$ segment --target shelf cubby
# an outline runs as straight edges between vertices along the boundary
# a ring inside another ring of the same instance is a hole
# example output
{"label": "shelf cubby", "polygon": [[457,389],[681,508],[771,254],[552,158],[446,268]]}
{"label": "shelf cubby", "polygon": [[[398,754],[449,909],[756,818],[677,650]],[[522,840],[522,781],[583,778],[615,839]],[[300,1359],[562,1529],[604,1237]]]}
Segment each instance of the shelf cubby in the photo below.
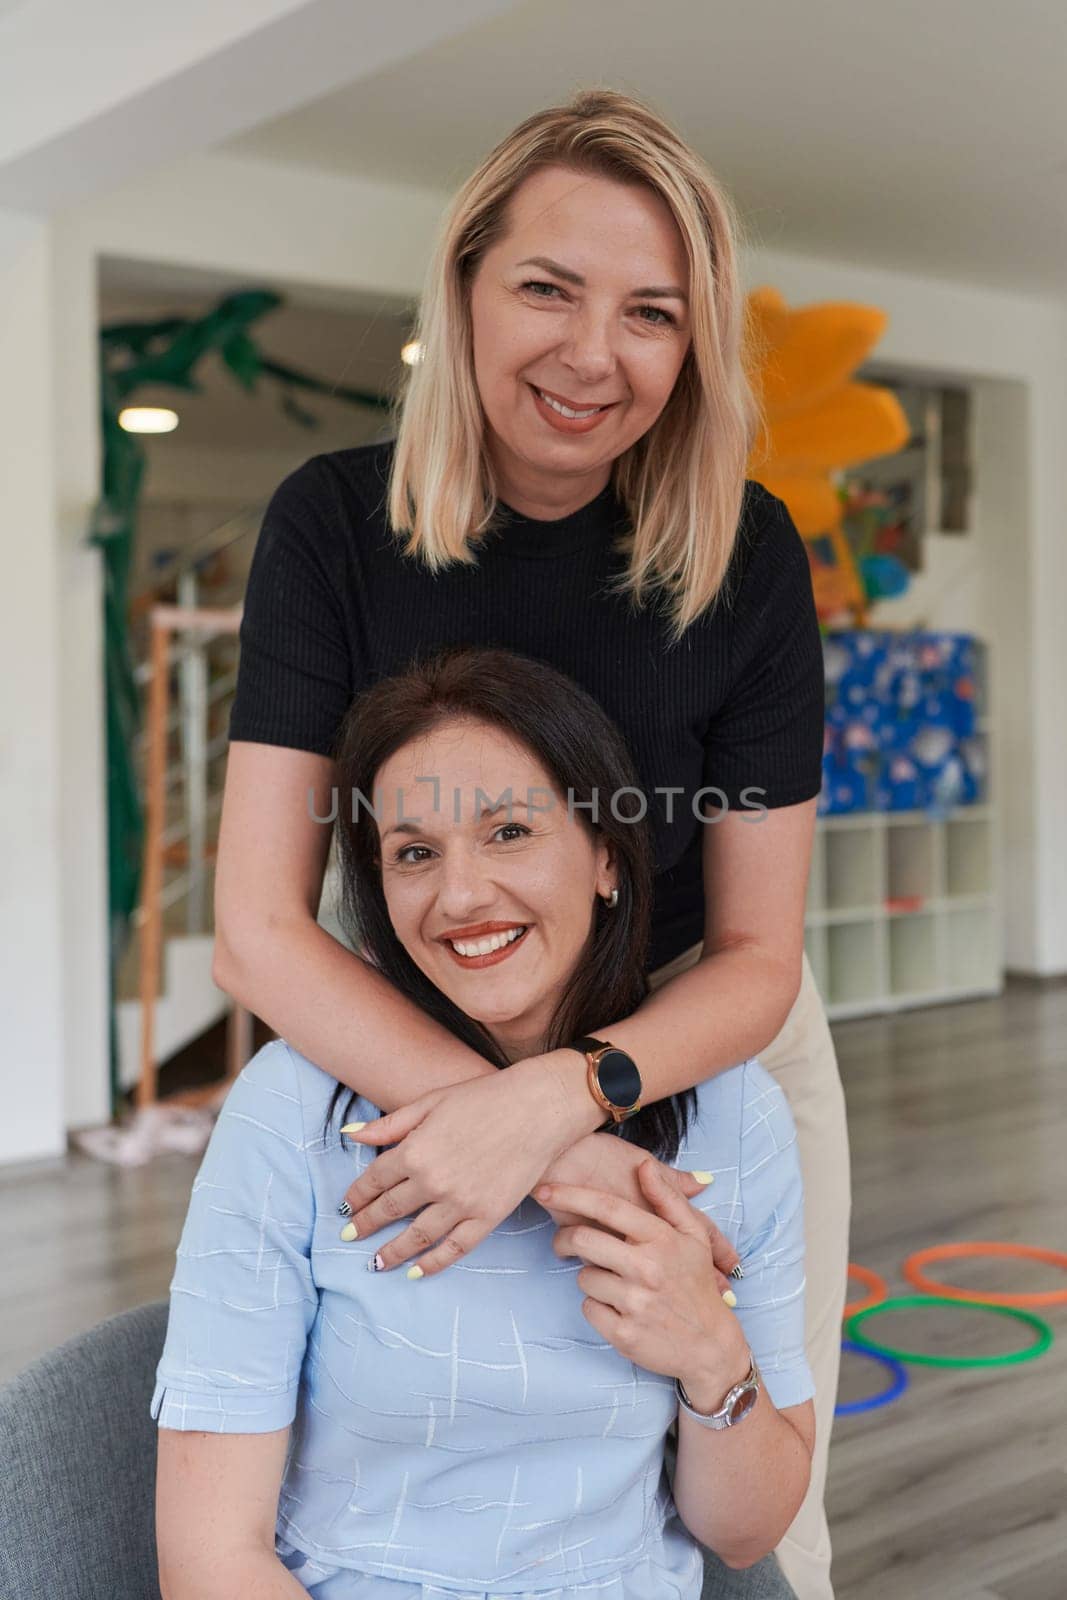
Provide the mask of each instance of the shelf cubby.
{"label": "shelf cubby", "polygon": [[999,929],[987,906],[948,907],[944,914],[946,968],[946,982],[954,990],[964,993],[986,993],[1001,986]]}
{"label": "shelf cubby", "polygon": [[887,874],[886,895],[891,908],[894,902],[903,901],[929,902],[937,898],[940,888],[938,838],[937,832],[924,823],[909,823],[887,828]]}
{"label": "shelf cubby", "polygon": [[817,821],[806,903],[805,950],[830,1020],[998,992],[1002,986],[1001,933],[995,812],[986,804],[958,808],[944,817],[918,812],[872,812],[822,816]]}
{"label": "shelf cubby", "polygon": [[949,897],[988,894],[992,888],[992,826],[989,817],[980,815],[972,819],[960,814],[947,820],[945,834],[946,893]]}
{"label": "shelf cubby", "polygon": [[936,992],[941,986],[938,958],[937,926],[934,914],[928,912],[892,917],[888,923],[889,951],[889,993],[895,998]]}
{"label": "shelf cubby", "polygon": [[873,920],[831,924],[825,929],[827,941],[826,989],[824,997],[831,1006],[853,1007],[881,989],[881,925]]}
{"label": "shelf cubby", "polygon": [[880,906],[883,896],[883,867],[881,841],[875,828],[843,827],[826,831],[824,838],[825,858],[825,907],[828,912],[862,910],[871,910]]}

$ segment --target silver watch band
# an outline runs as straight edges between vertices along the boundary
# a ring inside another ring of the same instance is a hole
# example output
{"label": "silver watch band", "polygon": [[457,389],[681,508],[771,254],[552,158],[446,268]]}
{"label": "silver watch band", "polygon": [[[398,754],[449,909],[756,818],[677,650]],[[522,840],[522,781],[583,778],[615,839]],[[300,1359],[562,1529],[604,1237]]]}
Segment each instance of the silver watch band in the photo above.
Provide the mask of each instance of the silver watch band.
{"label": "silver watch band", "polygon": [[745,1418],[753,1408],[751,1404],[736,1418],[733,1413],[738,1401],[751,1392],[757,1397],[761,1386],[760,1374],[754,1358],[749,1350],[750,1369],[746,1377],[728,1391],[720,1407],[713,1413],[702,1413],[694,1408],[680,1379],[676,1378],[675,1386],[679,1404],[691,1417],[701,1425],[715,1430],[722,1430],[736,1425]]}

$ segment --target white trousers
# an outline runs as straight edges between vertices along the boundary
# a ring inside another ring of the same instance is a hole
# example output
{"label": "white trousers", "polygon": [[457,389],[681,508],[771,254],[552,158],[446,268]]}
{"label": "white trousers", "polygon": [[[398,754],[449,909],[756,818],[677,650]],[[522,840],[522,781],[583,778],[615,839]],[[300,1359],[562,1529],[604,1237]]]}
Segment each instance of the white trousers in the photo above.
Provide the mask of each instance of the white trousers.
{"label": "white trousers", "polygon": [[[806,1276],[805,1298],[806,1350],[815,1385],[816,1436],[810,1485],[806,1498],[777,1551],[780,1565],[800,1600],[832,1600],[830,1535],[824,1508],[824,1493],[840,1363],[841,1321],[846,1294],[851,1196],[849,1151],[844,1097],[833,1043],[824,1008],[805,953],[800,991],[781,1031],[758,1058],[784,1089],[796,1123],[804,1189]],[[653,989],[695,964],[703,950],[699,942],[649,976]]]}

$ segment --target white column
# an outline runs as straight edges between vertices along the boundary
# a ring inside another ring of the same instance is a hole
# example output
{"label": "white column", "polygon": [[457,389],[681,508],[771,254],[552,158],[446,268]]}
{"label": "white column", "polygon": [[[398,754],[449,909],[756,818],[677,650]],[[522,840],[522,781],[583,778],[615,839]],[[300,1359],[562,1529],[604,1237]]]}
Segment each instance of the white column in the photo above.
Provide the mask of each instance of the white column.
{"label": "white column", "polygon": [[65,1151],[67,1127],[99,1123],[109,1116],[105,741],[99,554],[84,543],[98,482],[95,257],[57,223],[0,210],[0,352],[5,377],[0,389],[0,531],[2,568],[0,646],[0,1014],[4,1025],[0,1063],[0,1164],[53,1156]]}
{"label": "white column", "polygon": [[0,352],[5,380],[0,385],[0,557],[4,578],[0,593],[0,829],[4,840],[0,884],[0,1009],[4,1023],[0,1062],[0,1162],[54,1155],[64,1150],[62,907],[62,810],[68,802],[62,787],[59,677],[61,636],[54,497],[56,424],[52,402],[51,235],[46,222],[0,210]]}
{"label": "white column", "polygon": [[61,650],[59,666],[60,761],[64,801],[60,815],[62,866],[60,889],[62,910],[60,954],[64,995],[65,1124],[68,1129],[101,1124],[110,1117],[106,718],[103,648],[103,565],[101,551],[85,542],[100,483],[97,273],[97,251],[75,225],[60,217],[54,221],[51,271],[55,432],[55,538],[58,565]]}
{"label": "white column", "polygon": [[1067,303],[1062,303],[1042,356],[1041,382],[1035,384],[1032,413],[1032,444],[1035,466],[1031,473],[1034,541],[1034,559],[1031,574],[1033,601],[1033,678],[1035,694],[1035,786],[1037,798],[1037,860],[1040,868],[1033,971],[1046,976],[1067,974],[1067,708],[1067,628],[1064,615],[1067,578]]}

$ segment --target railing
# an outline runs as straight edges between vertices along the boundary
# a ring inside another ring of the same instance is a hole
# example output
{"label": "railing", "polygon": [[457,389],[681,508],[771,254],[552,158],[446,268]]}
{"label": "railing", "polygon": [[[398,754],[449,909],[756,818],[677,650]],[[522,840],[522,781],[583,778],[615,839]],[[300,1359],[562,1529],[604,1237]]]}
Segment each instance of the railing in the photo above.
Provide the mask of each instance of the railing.
{"label": "railing", "polygon": [[[175,641],[167,662],[177,668],[176,706],[167,715],[163,730],[168,748],[177,733],[177,757],[164,769],[168,804],[180,789],[181,815],[166,819],[161,841],[166,865],[185,864],[187,871],[169,879],[161,889],[161,908],[165,912],[185,899],[185,933],[196,934],[213,932],[213,910],[207,886],[222,802],[222,781],[214,781],[213,766],[225,753],[228,742],[228,704],[237,684],[237,650],[219,650],[228,634],[207,636],[193,631]],[[198,539],[189,539],[167,563],[153,572],[151,587],[131,602],[131,621],[146,623],[154,607],[176,601],[179,608],[202,610],[202,568],[246,541],[258,525],[259,510],[249,510],[230,517]],[[142,794],[146,791],[150,730],[146,713],[144,728],[136,742],[135,760]],[[150,638],[141,642],[146,655],[134,673],[147,701],[153,676]]]}
{"label": "railing", "polygon": [[[186,932],[210,932],[207,880],[208,861],[214,850],[214,822],[221,807],[222,786],[211,792],[208,775],[212,760],[226,751],[227,731],[208,737],[209,709],[233,693],[236,667],[211,678],[208,655],[213,640],[237,636],[242,608],[215,608],[155,603],[149,608],[150,657],[137,674],[148,688],[146,723],[142,739],[145,758],[145,835],[141,903],[135,918],[140,937],[141,1069],[136,1098],[139,1109],[152,1105],[158,1096],[154,1038],[166,909],[187,898]],[[252,1017],[234,1001],[227,1029],[227,1078],[235,1077],[251,1054]],[[168,793],[178,781],[183,785],[183,815],[168,823]],[[178,576],[179,597],[195,595],[196,573],[191,569]],[[217,1084],[206,1091],[186,1091],[171,1098],[189,1104],[215,1095]],[[180,731],[180,759],[168,766],[171,733]],[[179,704],[171,713],[171,668],[178,668]],[[184,858],[185,870],[165,882],[166,865]]]}
{"label": "railing", "polygon": [[[160,906],[164,910],[186,898],[186,933],[204,933],[212,931],[211,907],[207,895],[207,872],[222,802],[222,785],[211,783],[212,764],[225,753],[229,738],[225,726],[211,736],[210,719],[215,706],[224,712],[236,686],[236,661],[219,664],[209,659],[211,639],[191,634],[168,650],[167,667],[177,666],[178,680],[177,706],[167,714],[159,739],[167,753],[173,734],[178,733],[178,758],[164,767],[164,791],[181,790],[182,816],[165,822],[160,844],[168,864],[185,862],[188,870],[171,879],[161,890]],[[178,582],[179,610],[198,614],[196,576],[189,572]],[[156,671],[151,656],[136,672],[150,695]],[[138,753],[145,763],[156,735],[146,719]],[[221,616],[229,613],[209,608],[209,615]],[[147,784],[147,765],[143,766],[142,781]]]}

